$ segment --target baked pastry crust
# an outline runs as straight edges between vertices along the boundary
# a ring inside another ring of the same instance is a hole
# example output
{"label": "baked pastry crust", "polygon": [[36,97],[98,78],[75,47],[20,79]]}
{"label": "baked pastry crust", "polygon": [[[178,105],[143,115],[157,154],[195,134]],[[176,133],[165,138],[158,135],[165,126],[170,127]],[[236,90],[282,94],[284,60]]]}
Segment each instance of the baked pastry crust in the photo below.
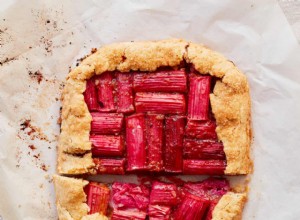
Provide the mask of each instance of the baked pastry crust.
{"label": "baked pastry crust", "polygon": [[237,193],[229,192],[224,195],[221,198],[215,207],[213,211],[212,218],[212,220],[238,220],[242,219],[242,211],[245,203],[247,199],[247,197],[246,193]]}
{"label": "baked pastry crust", "polygon": [[[178,66],[184,61],[194,65],[195,69],[202,74],[208,74],[221,78],[217,82],[213,92],[210,96],[211,106],[217,122],[217,127],[216,131],[219,139],[223,142],[227,161],[227,165],[225,170],[225,174],[233,175],[250,173],[252,169],[252,164],[249,155],[251,138],[250,115],[251,111],[250,104],[249,86],[245,75],[230,61],[221,55],[201,45],[187,42],[182,40],[174,39],[169,40],[141,42],[133,42],[112,44],[101,48],[89,56],[77,67],[69,73],[65,87],[62,96],[62,118],[61,133],[58,146],[58,163],[57,168],[59,174],[81,174],[93,172],[94,164],[90,155],[91,145],[89,138],[91,117],[84,99],[83,93],[85,90],[86,80],[90,78],[95,74],[99,75],[107,71],[113,71],[117,70],[122,72],[137,71],[155,71],[157,68],[165,66],[174,67]],[[80,154],[80,156],[74,156]]]}
{"label": "baked pastry crust", "polygon": [[107,220],[107,217],[99,214],[88,215],[89,206],[86,203],[86,195],[84,192],[84,187],[89,182],[81,179],[77,179],[55,175],[53,177],[55,187],[56,195],[56,203],[58,212],[58,216],[60,220]]}

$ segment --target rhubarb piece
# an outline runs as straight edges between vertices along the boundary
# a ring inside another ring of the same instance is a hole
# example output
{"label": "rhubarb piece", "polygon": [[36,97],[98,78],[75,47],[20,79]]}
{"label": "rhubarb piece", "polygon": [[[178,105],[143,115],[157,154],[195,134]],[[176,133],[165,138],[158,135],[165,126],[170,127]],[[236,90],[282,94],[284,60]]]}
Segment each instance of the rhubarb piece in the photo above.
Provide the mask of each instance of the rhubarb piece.
{"label": "rhubarb piece", "polygon": [[153,205],[149,205],[148,213],[149,217],[150,220],[169,220],[170,218],[171,208],[168,206]]}
{"label": "rhubarb piece", "polygon": [[216,127],[216,122],[211,120],[205,121],[198,121],[188,120],[186,128],[186,136],[194,138],[203,139],[215,139],[215,141],[218,137],[217,138]]}
{"label": "rhubarb piece", "polygon": [[98,174],[107,174],[124,175],[125,173],[125,159],[110,159],[94,158],[94,162],[96,166],[97,175]]}
{"label": "rhubarb piece", "polygon": [[96,76],[95,81],[96,86],[98,91],[98,102],[100,106],[99,110],[97,111],[102,112],[112,112],[116,111],[115,101],[114,96],[115,90],[114,92],[115,81],[112,74],[107,72],[108,73],[104,73],[99,76]]}
{"label": "rhubarb piece", "polygon": [[172,70],[170,71],[159,71],[151,73],[138,73],[134,75],[134,90],[137,92],[185,92],[187,87],[186,88],[186,84],[187,78],[184,70]]}
{"label": "rhubarb piece", "polygon": [[88,205],[90,209],[89,214],[100,213],[104,215],[106,215],[106,213],[108,205],[110,198],[110,189],[106,186],[104,184],[100,184],[95,182],[90,182],[85,188],[85,192],[87,196],[87,205]]}
{"label": "rhubarb piece", "polygon": [[206,140],[192,139],[186,138],[184,139],[183,150],[183,157],[187,159],[225,159],[225,154],[223,150],[223,144],[220,142],[213,140]]}
{"label": "rhubarb piece", "polygon": [[104,135],[90,135],[90,140],[92,143],[92,152],[93,156],[122,156],[123,154],[124,149],[124,145],[122,136]]}
{"label": "rhubarb piece", "polygon": [[146,136],[147,140],[148,168],[151,171],[161,171],[163,167],[162,149],[163,145],[163,124],[164,116],[162,115],[147,115],[146,118],[146,132],[147,130]]}
{"label": "rhubarb piece", "polygon": [[224,171],[226,167],[226,161],[224,160],[183,160],[183,173],[186,174],[205,175],[203,174],[210,175],[220,175],[224,174]]}
{"label": "rhubarb piece", "polygon": [[150,196],[150,204],[161,205],[167,205],[174,206],[177,204],[178,200],[178,196],[177,187],[175,184],[171,184],[160,182],[154,182],[152,186],[152,188]]}
{"label": "rhubarb piece", "polygon": [[150,93],[138,92],[135,97],[135,101],[136,111],[139,112],[149,112],[161,114],[184,114],[185,112],[186,107],[185,98],[183,94],[173,93]]}
{"label": "rhubarb piece", "polygon": [[128,210],[129,211],[117,210],[115,209],[113,212],[112,217],[111,215],[111,220],[145,220],[146,218],[146,214],[145,212],[141,212]]}
{"label": "rhubarb piece", "polygon": [[145,132],[146,125],[145,124],[145,115],[143,114],[136,114],[130,116],[126,118],[126,132],[127,154],[127,170],[129,171],[146,169],[147,163],[146,141]]}
{"label": "rhubarb piece", "polygon": [[136,209],[140,211],[147,211],[147,210],[149,203],[149,194],[150,194],[149,190],[146,186],[142,185],[138,185],[129,183],[122,183],[116,182],[112,185],[113,197],[112,195],[113,206],[118,209]]}
{"label": "rhubarb piece", "polygon": [[124,118],[123,114],[111,113],[103,113],[93,112],[92,114],[91,112],[92,118],[91,127],[91,131],[92,133],[101,134],[116,134],[120,132],[122,127],[123,122],[123,118]]}
{"label": "rhubarb piece", "polygon": [[185,117],[183,116],[168,116],[170,117],[166,117],[165,124],[165,144],[164,159],[164,163],[165,171],[167,172],[178,173],[182,172],[182,165],[183,143],[184,130],[185,122]]}
{"label": "rhubarb piece", "polygon": [[209,101],[210,87],[211,77],[209,76],[194,76],[190,77],[190,88],[188,100],[188,118],[194,120],[208,120],[209,105]]}
{"label": "rhubarb piece", "polygon": [[93,79],[90,79],[86,81],[86,89],[84,93],[84,99],[87,105],[90,112],[94,111],[98,111],[99,107],[98,101],[97,98],[97,93],[95,83]]}
{"label": "rhubarb piece", "polygon": [[116,77],[117,81],[117,112],[128,113],[130,113],[134,111],[133,98],[133,78],[132,74],[126,73],[117,73]]}
{"label": "rhubarb piece", "polygon": [[217,204],[217,202],[210,202],[210,204],[206,215],[205,220],[212,220],[212,216],[213,212],[214,209]]}
{"label": "rhubarb piece", "polygon": [[221,197],[229,191],[229,182],[225,179],[209,178],[201,182],[191,183],[192,182],[185,183],[183,187],[183,191],[187,192],[205,199],[206,200],[214,201],[218,201]]}
{"label": "rhubarb piece", "polygon": [[174,220],[199,220],[203,218],[209,206],[209,202],[201,199],[202,198],[192,195],[186,195],[183,200],[183,201],[177,210],[174,215]]}

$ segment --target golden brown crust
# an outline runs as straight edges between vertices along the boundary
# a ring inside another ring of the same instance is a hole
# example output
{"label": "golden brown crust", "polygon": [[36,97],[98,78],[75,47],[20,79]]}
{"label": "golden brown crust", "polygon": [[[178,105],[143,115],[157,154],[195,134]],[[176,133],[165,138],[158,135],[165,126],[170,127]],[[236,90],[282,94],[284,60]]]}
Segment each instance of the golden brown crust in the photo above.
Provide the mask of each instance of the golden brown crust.
{"label": "golden brown crust", "polygon": [[[209,74],[220,78],[215,87],[214,92],[210,97],[211,101],[212,109],[217,121],[217,131],[218,137],[224,144],[224,150],[227,157],[227,166],[224,174],[236,175],[234,174],[246,174],[251,172],[251,161],[249,157],[249,151],[251,138],[250,121],[250,103],[249,88],[246,77],[237,69],[233,63],[229,61],[221,55],[199,44],[189,43],[182,40],[172,39],[171,40],[140,42],[119,43],[106,46],[101,48],[96,52],[88,57],[77,67],[69,73],[67,81],[62,98],[62,123],[58,155],[58,172],[62,174],[75,174],[86,173],[93,165],[91,154],[88,154],[83,157],[70,156],[70,154],[83,154],[91,150],[91,145],[89,138],[91,116],[84,101],[83,92],[85,89],[85,81],[95,74],[100,74],[107,71],[113,71],[118,70],[122,72],[129,72],[130,70],[153,71],[162,66],[169,66],[174,67],[178,66],[181,62],[185,61],[194,65],[196,70],[203,74]],[[72,161],[67,160],[72,157]],[[85,161],[89,161],[87,165]]]}
{"label": "golden brown crust", "polygon": [[99,214],[89,215],[88,214],[89,207],[86,203],[86,195],[84,192],[84,188],[88,183],[88,181],[72,178],[55,175],[53,177],[55,187],[56,195],[56,202],[59,220],[108,220],[105,216]]}
{"label": "golden brown crust", "polygon": [[214,93],[210,95],[212,110],[216,118],[217,123],[217,127],[216,131],[220,140],[222,140],[227,161],[227,165],[225,170],[225,174],[235,175],[236,174],[247,174],[251,172],[252,165],[251,164],[251,160],[249,156],[251,138],[250,119],[250,99],[249,92],[239,93],[221,81],[219,81],[215,84]]}
{"label": "golden brown crust", "polygon": [[213,211],[212,218],[212,220],[241,220],[242,218],[242,213],[247,197],[246,193],[238,193],[228,192],[221,198],[216,206]]}

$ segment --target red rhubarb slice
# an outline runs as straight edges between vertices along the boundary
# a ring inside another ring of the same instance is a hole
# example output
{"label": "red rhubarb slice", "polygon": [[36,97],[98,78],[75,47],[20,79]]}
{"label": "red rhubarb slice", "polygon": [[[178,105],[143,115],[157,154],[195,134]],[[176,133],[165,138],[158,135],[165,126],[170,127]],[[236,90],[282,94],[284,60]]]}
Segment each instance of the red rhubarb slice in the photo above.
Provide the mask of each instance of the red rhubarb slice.
{"label": "red rhubarb slice", "polygon": [[113,220],[145,220],[146,218],[146,213],[144,212],[133,211],[129,210],[127,211],[121,210],[117,210],[115,209],[110,219]]}
{"label": "red rhubarb slice", "polygon": [[114,92],[115,81],[113,78],[113,74],[109,73],[104,73],[99,76],[96,76],[95,81],[96,86],[98,91],[98,102],[100,106],[99,110],[97,111],[102,112],[112,112],[116,111],[115,101],[114,96],[115,90]]}
{"label": "red rhubarb slice", "polygon": [[84,93],[84,99],[87,105],[90,112],[94,111],[98,111],[99,107],[98,101],[97,98],[97,92],[94,80],[92,79],[90,79],[86,81],[86,89]]}
{"label": "red rhubarb slice", "polygon": [[213,212],[214,209],[217,204],[217,202],[210,202],[210,204],[206,215],[205,220],[212,220],[212,216]]}
{"label": "red rhubarb slice", "polygon": [[184,114],[185,112],[186,107],[185,98],[183,94],[173,93],[150,93],[138,92],[135,97],[135,101],[136,111],[139,112],[149,112],[161,114]]}
{"label": "red rhubarb slice", "polygon": [[193,76],[191,77],[190,78],[190,88],[188,102],[188,118],[194,120],[208,120],[209,104],[210,85],[211,77],[209,76]]}
{"label": "red rhubarb slice", "polygon": [[216,126],[216,122],[211,120],[207,121],[198,121],[188,120],[186,128],[186,136],[194,138],[203,139],[217,139]]}
{"label": "red rhubarb slice", "polygon": [[125,159],[110,159],[94,158],[94,162],[96,166],[97,175],[98,174],[107,174],[124,175],[125,173]]}
{"label": "red rhubarb slice", "polygon": [[122,127],[123,122],[123,118],[124,118],[123,114],[111,113],[103,113],[93,112],[95,113],[91,113],[92,117],[91,127],[91,131],[92,133],[103,134],[116,134],[120,132]]}
{"label": "red rhubarb slice", "polygon": [[170,218],[171,208],[167,206],[153,205],[149,205],[148,213],[149,217],[150,220],[169,220]]}
{"label": "red rhubarb slice", "polygon": [[168,205],[173,206],[177,204],[178,200],[177,195],[178,197],[177,187],[175,184],[171,184],[160,182],[154,182],[152,186],[152,188],[150,196],[150,204],[161,205]]}
{"label": "red rhubarb slice", "polygon": [[126,73],[118,73],[116,74],[117,84],[117,112],[128,113],[130,113],[134,111],[133,98],[133,78],[132,74]]}
{"label": "red rhubarb slice", "polygon": [[183,172],[184,174],[199,175],[220,175],[224,174],[224,171],[226,167],[226,161],[224,160],[183,160]]}
{"label": "red rhubarb slice", "polygon": [[145,127],[146,129],[145,119],[145,115],[143,114],[136,114],[130,116],[126,118],[126,132],[127,154],[127,170],[129,171],[146,169],[147,163],[146,146]]}
{"label": "red rhubarb slice", "polygon": [[108,187],[102,184],[101,184],[94,182],[90,182],[85,188],[85,192],[87,196],[87,203],[90,209],[89,214],[100,213],[101,213],[104,215],[106,215],[106,213],[108,205],[110,198],[110,191]]}
{"label": "red rhubarb slice", "polygon": [[170,117],[166,117],[165,124],[165,144],[164,159],[164,163],[165,171],[167,172],[178,173],[182,172],[182,165],[183,143],[184,130],[185,122],[185,117],[183,116],[168,116]]}
{"label": "red rhubarb slice", "polygon": [[151,73],[136,73],[134,76],[134,90],[138,92],[185,92],[186,90],[186,84],[187,78],[184,70],[173,70],[169,71],[159,71]]}
{"label": "red rhubarb slice", "polygon": [[204,216],[209,206],[209,202],[207,201],[202,200],[201,198],[193,195],[186,195],[183,200],[183,201],[177,210],[174,215],[174,220],[201,220]]}
{"label": "red rhubarb slice", "polygon": [[183,154],[184,158],[189,159],[225,159],[225,154],[223,150],[223,144],[220,142],[213,140],[206,140],[192,139],[186,138],[184,139],[183,150]]}
{"label": "red rhubarb slice", "polygon": [[211,178],[209,178],[201,182],[191,182],[185,183],[183,189],[184,191],[189,193],[200,197],[207,200],[213,201],[217,201],[225,194],[229,191],[229,182],[225,179]]}
{"label": "red rhubarb slice", "polygon": [[151,171],[161,171],[163,167],[162,149],[163,145],[163,124],[164,116],[162,115],[147,115],[146,118],[146,136],[147,140],[148,160],[148,169]]}
{"label": "red rhubarb slice", "polygon": [[92,143],[92,154],[95,156],[122,156],[123,154],[124,149],[124,145],[122,136],[104,135],[90,135],[90,140]]}
{"label": "red rhubarb slice", "polygon": [[142,185],[138,185],[129,183],[123,183],[115,182],[112,186],[113,195],[112,198],[114,208],[121,209],[136,209],[140,211],[147,211],[147,210],[149,203],[149,194],[150,194],[149,190],[146,186]]}

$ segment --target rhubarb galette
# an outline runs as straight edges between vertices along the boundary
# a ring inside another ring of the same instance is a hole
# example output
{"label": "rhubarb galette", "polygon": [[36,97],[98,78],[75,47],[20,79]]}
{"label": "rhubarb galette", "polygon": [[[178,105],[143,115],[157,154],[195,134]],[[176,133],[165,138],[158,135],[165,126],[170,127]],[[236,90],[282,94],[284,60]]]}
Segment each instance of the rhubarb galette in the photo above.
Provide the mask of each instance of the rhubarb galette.
{"label": "rhubarb galette", "polygon": [[[178,174],[185,175],[230,175],[247,174],[252,171],[249,153],[251,135],[250,122],[250,104],[249,87],[245,75],[239,71],[231,61],[203,46],[175,39],[153,42],[134,42],[114,44],[100,48],[69,73],[62,97],[61,132],[58,149],[58,173],[64,175],[93,174],[112,174],[123,175],[127,174],[162,175]],[[225,180],[210,179],[201,183],[188,183],[182,186],[166,183],[155,182],[150,186],[113,183],[111,199],[108,186],[81,180],[63,177],[56,177],[55,186],[63,191],[62,185],[72,187],[72,181],[78,188],[70,193],[79,201],[67,200],[82,211],[80,217],[71,213],[65,200],[61,203],[61,193],[57,190],[59,216],[63,219],[80,219],[87,214],[101,213],[105,215],[109,201],[113,203],[112,219],[143,219],[147,216],[151,219],[238,219],[245,200],[245,195],[231,192]],[[132,195],[127,195],[134,200],[127,201],[123,195],[115,197],[115,193],[136,190],[145,192],[136,198]],[[98,205],[91,205],[89,194],[94,195],[96,190],[102,197]],[[169,193],[164,190],[169,189],[180,194],[175,200],[167,200]],[[71,218],[62,218],[64,211],[70,214]],[[209,191],[203,190],[203,185],[209,185]],[[86,201],[84,194],[84,187],[88,196]],[[161,204],[158,200],[165,201]],[[103,194],[107,193],[107,199]]]}

